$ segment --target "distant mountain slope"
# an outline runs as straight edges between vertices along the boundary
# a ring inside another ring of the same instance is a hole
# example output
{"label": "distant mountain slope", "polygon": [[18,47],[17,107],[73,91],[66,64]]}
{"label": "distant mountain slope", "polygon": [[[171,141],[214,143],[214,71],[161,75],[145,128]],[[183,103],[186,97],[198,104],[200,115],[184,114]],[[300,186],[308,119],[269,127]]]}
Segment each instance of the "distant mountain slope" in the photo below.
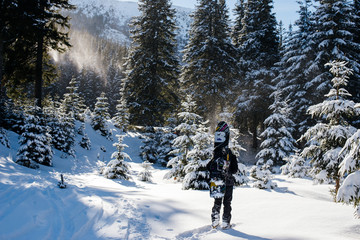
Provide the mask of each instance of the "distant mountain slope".
{"label": "distant mountain slope", "polygon": [[[76,10],[70,12],[69,14],[72,19],[71,22],[73,31],[85,31],[91,34],[91,35],[107,39],[128,45],[131,41],[129,31],[129,24],[133,16],[139,16],[138,4],[133,2],[127,2],[112,0],[70,0],[71,4],[78,6]],[[183,49],[186,43],[187,36],[187,32],[190,27],[191,21],[190,14],[193,10],[186,8],[173,6],[176,10],[176,23],[178,27],[177,34],[179,49]]]}

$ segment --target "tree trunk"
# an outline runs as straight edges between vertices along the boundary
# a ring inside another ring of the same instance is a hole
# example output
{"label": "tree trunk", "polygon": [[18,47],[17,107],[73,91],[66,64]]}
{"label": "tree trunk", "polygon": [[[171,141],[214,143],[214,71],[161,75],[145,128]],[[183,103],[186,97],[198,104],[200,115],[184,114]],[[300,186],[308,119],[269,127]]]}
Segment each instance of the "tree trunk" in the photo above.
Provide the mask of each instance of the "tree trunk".
{"label": "tree trunk", "polygon": [[254,123],[253,121],[251,130],[252,134],[252,147],[253,149],[257,149],[258,148],[257,133],[257,125],[255,121]]}
{"label": "tree trunk", "polygon": [[35,93],[36,105],[41,108],[42,108],[42,89],[43,81],[42,77],[43,73],[43,37],[42,35],[44,34],[39,34],[39,37],[37,45],[37,57],[36,61],[35,78]]}
{"label": "tree trunk", "polygon": [[[44,35],[44,24],[40,24],[37,45],[37,55],[36,59],[35,76],[35,93],[36,105],[40,108],[42,108],[42,98],[43,72],[43,55]],[[45,11],[44,7],[43,0],[40,0],[39,5],[41,11]],[[42,20],[44,19],[39,19]]]}

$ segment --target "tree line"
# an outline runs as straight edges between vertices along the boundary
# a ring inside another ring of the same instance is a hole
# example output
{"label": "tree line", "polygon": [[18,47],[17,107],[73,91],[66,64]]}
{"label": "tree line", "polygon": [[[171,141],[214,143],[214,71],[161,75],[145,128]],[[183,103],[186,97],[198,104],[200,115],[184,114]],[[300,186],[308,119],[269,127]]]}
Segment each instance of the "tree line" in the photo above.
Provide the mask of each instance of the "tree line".
{"label": "tree line", "polygon": [[[299,0],[299,19],[287,31],[277,22],[273,11],[273,0],[239,0],[234,11],[235,19],[231,26],[226,0],[199,0],[192,15],[193,20],[189,34],[188,43],[181,55],[177,52],[175,30],[175,11],[168,0],[139,0],[140,15],[132,21],[130,34],[132,39],[130,49],[100,40],[94,40],[94,46],[104,62],[103,75],[92,68],[82,68],[76,72],[74,64],[61,64],[62,73],[56,77],[56,64],[50,56],[50,50],[62,52],[70,47],[69,28],[69,18],[62,15],[61,10],[75,8],[65,0],[12,1],[2,0],[0,4],[0,42],[1,118],[0,127],[24,133],[18,153],[18,162],[29,167],[36,167],[36,162],[51,166],[52,145],[71,155],[72,151],[75,120],[82,121],[88,116],[91,120],[91,126],[105,137],[112,137],[104,122],[110,118],[109,109],[119,128],[129,125],[147,127],[148,142],[155,140],[154,127],[175,126],[176,135],[172,136],[172,147],[162,152],[164,164],[172,168],[171,174],[185,182],[185,189],[205,184],[194,181],[194,168],[203,182],[204,173],[200,168],[209,160],[208,139],[201,137],[227,112],[231,117],[227,120],[242,133],[250,133],[252,137],[252,148],[260,150],[256,157],[257,163],[251,171],[251,176],[259,179],[258,187],[274,187],[269,180],[269,170],[274,165],[294,162],[300,164],[311,161],[313,178],[335,183],[335,194],[339,191],[342,178],[358,169],[359,161],[358,156],[354,156],[354,143],[359,142],[357,134],[360,96],[359,71],[360,37],[359,14],[359,0]],[[142,154],[146,160],[158,159],[159,151],[151,148],[152,144],[145,144]],[[177,145],[176,138],[185,139],[188,133],[189,146]],[[81,127],[78,132],[83,134],[83,147],[91,147]],[[186,125],[198,127],[190,134]],[[198,106],[190,112],[185,109],[190,105]],[[345,193],[337,198],[347,202]],[[283,170],[294,173],[288,164]],[[30,145],[28,140],[35,137],[30,132],[38,134]],[[44,92],[49,93],[50,98],[44,98]],[[198,119],[210,120],[201,124]]]}

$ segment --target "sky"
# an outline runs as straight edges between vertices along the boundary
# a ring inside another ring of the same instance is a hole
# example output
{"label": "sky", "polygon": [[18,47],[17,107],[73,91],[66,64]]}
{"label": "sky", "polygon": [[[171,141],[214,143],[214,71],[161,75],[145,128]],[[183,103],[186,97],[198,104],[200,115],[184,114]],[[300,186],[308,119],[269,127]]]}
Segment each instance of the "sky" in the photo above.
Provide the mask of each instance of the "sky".
{"label": "sky", "polygon": [[[296,0],[274,0],[274,12],[276,16],[277,21],[278,21],[282,20],[284,27],[288,28],[289,24],[294,24],[298,17],[298,13],[297,12],[299,8],[299,4],[296,3]],[[172,0],[173,4],[174,5],[191,8],[195,8],[195,6],[198,1],[196,0]],[[226,0],[229,9],[233,9],[237,0]],[[130,1],[137,2],[137,0],[117,0],[120,1]]]}

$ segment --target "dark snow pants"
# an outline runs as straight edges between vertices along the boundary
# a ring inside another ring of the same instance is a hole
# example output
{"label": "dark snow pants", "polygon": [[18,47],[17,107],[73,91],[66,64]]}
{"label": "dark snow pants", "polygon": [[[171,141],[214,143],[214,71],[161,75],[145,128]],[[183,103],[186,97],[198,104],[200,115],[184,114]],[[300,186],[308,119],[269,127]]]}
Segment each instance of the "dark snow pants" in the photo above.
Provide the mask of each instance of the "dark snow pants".
{"label": "dark snow pants", "polygon": [[216,198],[214,201],[214,205],[212,209],[212,215],[211,213],[212,222],[217,221],[219,221],[221,205],[223,204],[224,205],[223,212],[223,216],[222,218],[223,222],[230,223],[231,217],[231,212],[232,208],[231,207],[231,203],[233,195],[233,186],[226,186],[225,194],[223,198]]}

